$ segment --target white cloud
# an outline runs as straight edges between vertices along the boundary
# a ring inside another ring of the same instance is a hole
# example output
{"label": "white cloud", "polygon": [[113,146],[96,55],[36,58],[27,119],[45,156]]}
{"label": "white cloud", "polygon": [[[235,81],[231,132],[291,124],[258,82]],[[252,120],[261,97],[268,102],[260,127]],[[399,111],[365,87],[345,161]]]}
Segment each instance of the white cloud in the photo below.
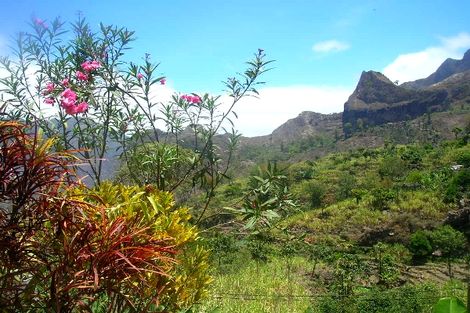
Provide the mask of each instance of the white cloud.
{"label": "white cloud", "polygon": [[[354,89],[354,87],[333,86],[303,86],[298,86],[269,87],[258,89],[259,93],[259,97],[245,97],[236,104],[234,110],[239,118],[232,115],[229,116],[235,124],[235,128],[245,136],[257,136],[270,134],[271,132],[289,119],[294,118],[304,111],[311,111],[324,114],[342,112],[346,101]],[[152,101],[166,103],[171,100],[171,96],[177,91],[172,86],[168,84],[164,86],[155,86],[151,93]],[[224,95],[219,100],[222,104],[221,111],[227,110],[231,103],[232,98]],[[231,126],[227,121],[224,125],[229,131]],[[164,124],[160,122],[158,126],[165,130]]]}
{"label": "white cloud", "polygon": [[312,50],[318,53],[326,53],[337,52],[346,50],[350,48],[350,45],[344,42],[341,42],[337,40],[327,40],[329,41],[325,41],[319,42],[314,45],[313,44]]}
{"label": "white cloud", "polygon": [[172,84],[167,82],[165,85],[161,85],[157,84],[153,86],[152,87],[150,91],[150,97],[153,102],[161,102],[165,103],[169,102],[172,98],[172,95],[174,95],[176,91],[175,90],[172,86]]}
{"label": "white cloud", "polygon": [[[303,111],[312,111],[325,114],[329,113],[342,112],[344,104],[352,92],[354,88],[343,87],[339,86],[289,86],[285,87],[275,87],[259,89],[260,94],[258,98],[250,97],[242,99],[236,106],[234,110],[238,114],[238,119],[234,121],[236,129],[240,131],[244,136],[256,136],[269,134],[276,128],[288,120],[297,116]],[[223,101],[227,101],[226,97]]]}
{"label": "white cloud", "polygon": [[467,48],[470,48],[470,33],[461,33],[452,37],[444,37],[440,38],[440,45],[429,47],[421,51],[403,54],[398,56],[393,62],[385,67],[383,71],[384,74],[393,81],[398,80],[401,82],[405,82],[427,77],[431,74],[448,58],[460,59]]}

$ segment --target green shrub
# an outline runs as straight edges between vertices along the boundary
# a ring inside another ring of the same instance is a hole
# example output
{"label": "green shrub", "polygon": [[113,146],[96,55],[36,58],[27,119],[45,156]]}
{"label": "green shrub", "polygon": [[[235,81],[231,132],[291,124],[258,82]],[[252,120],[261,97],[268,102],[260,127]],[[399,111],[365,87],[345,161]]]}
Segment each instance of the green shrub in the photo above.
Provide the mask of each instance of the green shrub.
{"label": "green shrub", "polygon": [[470,189],[470,168],[464,168],[455,173],[451,179],[445,191],[445,200],[448,202],[453,202],[464,196],[468,196]]}
{"label": "green shrub", "polygon": [[417,147],[409,146],[401,153],[400,157],[405,163],[408,168],[413,169],[417,169],[421,167],[422,163],[422,153]]}
{"label": "green shrub", "polygon": [[391,286],[396,283],[399,277],[400,271],[399,273],[398,263],[395,257],[391,252],[388,245],[379,242],[373,248],[373,252],[374,260],[377,266],[377,270],[379,279],[379,284],[387,286]]}
{"label": "green shrub", "polygon": [[217,232],[207,240],[212,253],[211,254],[211,259],[216,260],[219,270],[221,270],[223,265],[231,265],[234,259],[232,255],[239,250],[239,246],[237,245],[237,241],[235,237],[230,235],[219,232]]}
{"label": "green shrub", "polygon": [[409,248],[413,255],[413,259],[415,263],[420,263],[425,262],[428,257],[432,254],[433,250],[429,237],[429,232],[427,231],[419,230],[411,235],[410,239]]}
{"label": "green shrub", "polygon": [[434,286],[425,284],[423,285],[412,286],[408,285],[398,288],[387,290],[383,290],[375,288],[359,296],[357,302],[357,313],[399,313],[403,312],[410,313],[422,313],[429,312],[433,302],[438,296],[438,292]]}
{"label": "green shrub", "polygon": [[118,180],[124,183],[131,183],[139,185],[153,184],[161,190],[171,189],[175,184],[179,183],[182,176],[190,170],[196,158],[196,154],[192,151],[172,144],[158,143],[146,143],[135,148],[128,153],[127,159],[120,171],[118,175]]}
{"label": "green shrub", "polygon": [[353,196],[353,191],[357,184],[355,176],[350,174],[351,173],[343,173],[339,176],[338,181],[337,195],[336,197],[338,201],[343,200],[349,198]]}
{"label": "green shrub", "polygon": [[444,225],[437,228],[429,233],[432,246],[435,251],[439,251],[441,256],[447,261],[449,276],[452,277],[452,269],[451,265],[453,260],[465,254],[466,250],[467,241],[465,235],[461,232],[452,228],[452,227],[448,225]]}
{"label": "green shrub", "polygon": [[400,157],[394,156],[386,156],[382,161],[379,166],[378,172],[381,178],[389,178],[395,180],[400,178],[404,175],[406,174],[406,163]]}
{"label": "green shrub", "polygon": [[310,180],[308,181],[302,181],[299,185],[295,186],[294,192],[297,198],[303,203],[307,204],[307,207],[310,209],[321,207],[323,204],[324,197],[326,193],[325,185],[316,180]]}
{"label": "green shrub", "polygon": [[395,200],[395,194],[392,190],[383,188],[377,188],[372,191],[372,196],[373,196],[371,204],[373,208],[373,209],[380,210],[384,210],[389,209],[390,203],[394,198]]}
{"label": "green shrub", "polygon": [[288,177],[291,182],[299,182],[303,180],[308,180],[313,178],[314,174],[314,165],[311,161],[307,161],[303,162],[295,163],[288,168]]}
{"label": "green shrub", "polygon": [[136,304],[143,305],[153,297],[153,293],[159,290],[159,302],[161,306],[170,311],[190,307],[208,294],[208,286],[211,281],[209,273],[208,251],[201,246],[197,229],[189,223],[191,217],[187,208],[177,208],[170,193],[158,190],[150,186],[144,187],[117,185],[108,182],[105,182],[91,190],[75,189],[73,195],[91,203],[101,204],[106,208],[104,212],[109,220],[123,218],[142,227],[158,239],[167,242],[176,253],[175,260],[167,270],[168,276],[163,276],[156,272],[147,274],[147,287],[141,286],[141,298],[132,300]]}
{"label": "green shrub", "polygon": [[464,147],[453,151],[453,157],[452,159],[458,164],[462,165],[467,168],[470,168],[470,150],[467,148],[469,147]]}

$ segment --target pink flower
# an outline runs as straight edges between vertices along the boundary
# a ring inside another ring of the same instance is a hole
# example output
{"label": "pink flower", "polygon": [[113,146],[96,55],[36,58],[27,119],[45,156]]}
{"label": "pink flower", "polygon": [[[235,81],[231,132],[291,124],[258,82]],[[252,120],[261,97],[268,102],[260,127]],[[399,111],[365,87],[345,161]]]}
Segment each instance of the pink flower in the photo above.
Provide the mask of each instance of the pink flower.
{"label": "pink flower", "polygon": [[54,88],[55,87],[53,83],[50,82],[46,84],[46,90],[50,93],[52,93],[53,92]]}
{"label": "pink flower", "polygon": [[77,95],[74,91],[69,88],[66,88],[62,93],[60,102],[66,113],[71,115],[79,113],[83,113],[87,111],[89,106],[87,102],[82,102],[77,105]]}
{"label": "pink flower", "polygon": [[76,76],[78,80],[87,81],[88,79],[88,75],[80,71],[76,71]]}
{"label": "pink flower", "polygon": [[61,98],[61,105],[66,111],[71,108],[74,108],[76,105],[76,100],[68,98]]}
{"label": "pink flower", "polygon": [[60,102],[61,102],[61,106],[65,109],[68,114],[74,114],[72,113],[68,113],[72,110],[74,110],[76,102],[76,99],[77,97],[75,92],[69,88],[66,88],[62,94],[62,96]]}
{"label": "pink flower", "polygon": [[198,104],[201,103],[201,98],[198,96],[192,96],[190,102],[194,104]]}
{"label": "pink flower", "polygon": [[81,103],[77,105],[76,109],[76,113],[83,113],[87,111],[89,106],[87,102],[81,102]]}
{"label": "pink flower", "polygon": [[64,108],[66,113],[72,115],[78,113],[77,110],[77,106],[73,105],[65,107]]}
{"label": "pink flower", "polygon": [[44,99],[44,103],[51,105],[54,105],[55,101],[55,99],[53,98],[49,98],[51,97]]}
{"label": "pink flower", "polygon": [[34,20],[34,24],[36,25],[44,28],[47,29],[48,26],[47,25],[44,20],[43,20],[39,18],[35,18]]}
{"label": "pink flower", "polygon": [[51,82],[50,82],[46,84],[46,87],[44,91],[43,90],[43,95],[46,95],[52,93],[54,91],[55,85]]}
{"label": "pink flower", "polygon": [[142,73],[138,73],[137,76],[138,80],[140,80],[144,77]]}
{"label": "pink flower", "polygon": [[194,104],[198,104],[202,102],[201,98],[199,96],[195,95],[184,95],[180,98],[190,103]]}
{"label": "pink flower", "polygon": [[163,85],[167,84],[166,83],[166,79],[164,78],[163,78],[160,80],[160,84]]}
{"label": "pink flower", "polygon": [[65,98],[73,100],[76,100],[77,96],[75,92],[69,88],[67,88],[67,90],[66,88],[62,94],[62,97]]}
{"label": "pink flower", "polygon": [[90,72],[99,68],[101,65],[98,61],[94,60],[93,61],[89,61],[87,60],[81,64],[82,69],[87,72]]}
{"label": "pink flower", "polygon": [[68,78],[64,78],[61,82],[61,83],[64,87],[68,87],[69,85],[69,80]]}

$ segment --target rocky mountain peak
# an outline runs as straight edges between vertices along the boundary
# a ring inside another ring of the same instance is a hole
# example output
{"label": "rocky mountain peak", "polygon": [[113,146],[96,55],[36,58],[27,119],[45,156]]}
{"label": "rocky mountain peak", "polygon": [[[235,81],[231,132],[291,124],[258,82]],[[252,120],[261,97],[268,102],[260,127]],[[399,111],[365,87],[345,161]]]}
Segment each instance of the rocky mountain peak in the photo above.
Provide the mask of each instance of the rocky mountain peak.
{"label": "rocky mountain peak", "polygon": [[466,62],[470,62],[470,49],[468,50],[464,53],[464,55],[462,61]]}
{"label": "rocky mountain peak", "polygon": [[343,125],[344,131],[347,135],[356,130],[370,126],[412,119],[427,112],[432,111],[445,109],[447,105],[446,99],[448,95],[447,91],[443,90],[437,90],[433,91],[409,89],[395,84],[382,74],[377,72],[370,71],[368,72],[363,72],[356,88],[347,101],[344,106],[343,119]]}
{"label": "rocky mountain peak", "polygon": [[363,72],[355,90],[346,103],[344,110],[346,111],[354,109],[370,109],[382,103],[394,103],[403,101],[409,98],[411,92],[394,84],[386,76],[379,72],[371,71]]}
{"label": "rocky mountain peak", "polygon": [[434,84],[438,83],[455,74],[464,72],[470,70],[470,49],[465,52],[465,54],[461,60],[457,60],[449,58],[444,61],[435,72],[426,78],[404,83],[400,85],[405,88],[412,89],[423,89],[429,87]]}

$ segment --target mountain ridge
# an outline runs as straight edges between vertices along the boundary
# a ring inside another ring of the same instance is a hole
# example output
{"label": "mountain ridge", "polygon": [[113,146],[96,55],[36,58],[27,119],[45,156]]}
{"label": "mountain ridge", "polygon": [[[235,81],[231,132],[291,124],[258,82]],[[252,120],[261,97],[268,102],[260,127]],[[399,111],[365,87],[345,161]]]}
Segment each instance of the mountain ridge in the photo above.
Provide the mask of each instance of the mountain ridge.
{"label": "mountain ridge", "polygon": [[[301,112],[297,117],[288,120],[277,128],[269,135],[250,137],[242,137],[241,144],[241,155],[253,155],[259,158],[272,158],[280,156],[286,158],[293,144],[307,146],[313,142],[309,157],[323,155],[328,152],[361,147],[372,147],[380,145],[389,140],[405,143],[405,139],[398,139],[411,131],[415,137],[407,139],[434,142],[437,138],[446,139],[453,138],[452,128],[463,128],[470,122],[470,70],[462,71],[462,66],[456,66],[456,71],[427,87],[419,89],[406,88],[406,86],[395,84],[382,73],[374,71],[367,71],[363,72],[355,90],[345,102],[343,113],[323,114],[310,111]],[[470,50],[465,53],[464,59],[470,58]],[[262,154],[263,149],[271,151],[266,155]],[[456,63],[447,60],[443,63],[452,64]],[[429,77],[438,77],[433,73]],[[461,60],[455,60],[459,65]],[[436,72],[442,69],[442,64]],[[252,152],[259,149],[258,153]]]}
{"label": "mountain ridge", "polygon": [[452,75],[470,70],[470,49],[465,52],[465,53],[462,59],[458,60],[450,58],[446,59],[438,68],[434,73],[425,78],[409,82],[406,82],[400,85],[405,88],[412,89],[421,89],[432,86],[432,85],[444,80]]}

